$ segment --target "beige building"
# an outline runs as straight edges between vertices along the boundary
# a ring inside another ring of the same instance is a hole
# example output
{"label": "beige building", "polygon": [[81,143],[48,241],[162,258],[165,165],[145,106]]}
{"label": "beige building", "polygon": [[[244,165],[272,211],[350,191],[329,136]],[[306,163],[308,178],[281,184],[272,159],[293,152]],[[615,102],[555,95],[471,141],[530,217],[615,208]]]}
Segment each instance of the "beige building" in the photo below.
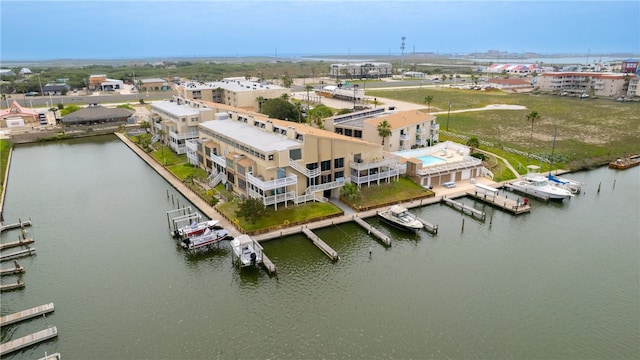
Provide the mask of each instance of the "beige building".
{"label": "beige building", "polygon": [[391,135],[384,139],[384,150],[392,152],[427,146],[439,141],[439,126],[434,115],[415,110],[403,111],[387,110],[381,107],[338,116],[326,121],[325,126],[328,131],[347,136],[362,139],[374,143],[382,144],[383,140],[378,133],[378,125],[385,119],[390,126]]}
{"label": "beige building", "polygon": [[636,74],[609,73],[587,72],[548,72],[540,75],[537,80],[536,88],[543,91],[560,92],[565,92],[569,94],[583,94],[611,97],[626,96],[628,92],[631,79],[635,78]]}
{"label": "beige building", "polygon": [[210,185],[214,186],[221,182],[237,193],[262,200],[264,204],[278,206],[309,201],[325,201],[328,197],[339,197],[339,189],[348,182],[364,185],[375,184],[397,178],[403,170],[399,157],[383,151],[382,145],[333,133],[303,124],[268,118],[236,108],[230,109],[224,105],[202,102],[215,112],[216,119],[198,124],[199,138],[187,142],[187,155],[190,161],[209,172]]}
{"label": "beige building", "polygon": [[277,98],[284,94],[291,95],[291,89],[266,83],[236,79],[225,79],[221,81],[207,82],[189,82],[178,85],[177,90],[179,96],[187,99],[191,99],[230,105],[237,108],[248,109],[259,109],[260,106],[257,99],[261,97],[265,99]]}
{"label": "beige building", "polygon": [[150,78],[148,79],[140,79],[136,85],[139,89],[139,91],[164,91],[172,89],[168,81],[163,79],[157,78]]}

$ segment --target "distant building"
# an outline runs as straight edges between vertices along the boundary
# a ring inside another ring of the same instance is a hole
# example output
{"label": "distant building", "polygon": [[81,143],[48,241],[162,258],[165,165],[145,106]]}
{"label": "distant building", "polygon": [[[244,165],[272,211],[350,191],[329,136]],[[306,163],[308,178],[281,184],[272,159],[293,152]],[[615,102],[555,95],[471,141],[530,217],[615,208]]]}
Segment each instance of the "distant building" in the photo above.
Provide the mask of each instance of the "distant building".
{"label": "distant building", "polygon": [[137,82],[139,83],[134,85],[139,88],[139,91],[164,91],[171,90],[171,88],[168,81],[160,78],[151,78],[147,79],[142,79]]}
{"label": "distant building", "polygon": [[181,83],[177,88],[178,96],[187,99],[200,100],[229,105],[239,108],[255,110],[259,109],[258,98],[268,99],[280,97],[284,94],[291,95],[291,89],[262,82],[251,81],[235,79],[223,79],[222,81],[206,82],[193,82]]}
{"label": "distant building", "polygon": [[26,68],[22,68],[19,73],[21,75],[28,75],[32,74],[32,71],[30,69]]}
{"label": "distant building", "polygon": [[532,89],[530,81],[520,78],[505,78],[507,79],[499,78],[492,78],[494,79],[489,79],[484,83],[488,87],[492,87],[504,90]]}
{"label": "distant building", "polygon": [[635,74],[637,71],[639,67],[639,63],[637,59],[627,59],[622,62],[622,70],[621,68],[622,73],[631,73]]}
{"label": "distant building", "polygon": [[534,73],[540,74],[546,71],[546,69],[536,64],[493,64],[485,68],[483,72],[490,73],[496,73],[501,74],[503,73],[508,74],[513,74],[526,75]]}
{"label": "distant building", "polygon": [[134,112],[130,110],[122,108],[109,108],[96,104],[90,104],[89,106],[64,116],[61,120],[62,123],[66,125],[92,125],[110,123],[116,124],[121,123],[127,123],[128,119],[132,116]]}
{"label": "distant building", "polygon": [[69,85],[65,84],[47,84],[42,87],[43,95],[66,95],[69,90],[70,92],[71,88]]}
{"label": "distant building", "polygon": [[39,123],[39,113],[35,110],[27,108],[23,108],[15,99],[8,109],[0,111],[0,128],[6,128],[28,126],[32,126]]}
{"label": "distant building", "polygon": [[550,72],[539,75],[536,86],[541,91],[561,92],[578,95],[584,93],[599,96],[613,97],[626,96],[632,79],[636,78],[636,74],[585,72]]}
{"label": "distant building", "polygon": [[374,63],[358,63],[336,64],[330,64],[330,76],[337,79],[340,78],[355,78],[359,79],[364,78],[387,78],[392,76],[392,63],[387,63],[376,62]]}
{"label": "distant building", "polygon": [[16,75],[14,71],[10,69],[0,69],[0,76],[14,76]]}

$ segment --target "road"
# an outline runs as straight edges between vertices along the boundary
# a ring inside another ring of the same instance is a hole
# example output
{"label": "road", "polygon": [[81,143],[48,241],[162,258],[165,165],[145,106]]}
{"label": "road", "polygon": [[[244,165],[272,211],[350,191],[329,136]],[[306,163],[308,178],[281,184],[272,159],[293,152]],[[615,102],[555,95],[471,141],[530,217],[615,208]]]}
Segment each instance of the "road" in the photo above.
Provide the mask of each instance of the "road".
{"label": "road", "polygon": [[[101,104],[108,103],[114,103],[137,102],[141,99],[150,100],[169,99],[175,93],[171,91],[163,92],[135,93],[122,94],[111,92],[103,92],[91,94],[72,93],[62,96],[26,96],[23,94],[13,94],[7,99],[10,105],[15,99],[22,107],[48,108],[61,103],[65,105],[74,104],[82,106],[92,103],[97,103]],[[0,108],[6,108],[7,104],[3,101]]]}

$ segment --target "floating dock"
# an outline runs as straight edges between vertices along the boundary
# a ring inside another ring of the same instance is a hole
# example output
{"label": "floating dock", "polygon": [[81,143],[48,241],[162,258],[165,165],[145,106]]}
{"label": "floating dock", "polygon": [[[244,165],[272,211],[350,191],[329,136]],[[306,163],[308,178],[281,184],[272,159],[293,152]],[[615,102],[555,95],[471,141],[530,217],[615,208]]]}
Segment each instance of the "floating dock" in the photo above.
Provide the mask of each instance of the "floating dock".
{"label": "floating dock", "polygon": [[54,311],[54,304],[52,303],[39,306],[8,315],[0,317],[0,327],[13,324],[19,322],[26,320],[45,314],[49,313]]}
{"label": "floating dock", "polygon": [[0,345],[0,356],[5,355],[10,353],[32,345],[52,338],[58,335],[56,326],[53,326],[48,328],[26,336],[1,344]]}
{"label": "floating dock", "polygon": [[331,260],[336,261],[340,258],[335,250],[334,250],[310,230],[307,228],[303,228],[302,231],[313,243],[315,245],[327,255]]}
{"label": "floating dock", "polygon": [[24,272],[24,268],[17,263],[18,262],[14,260],[14,268],[0,269],[0,276],[11,275],[22,273]]}
{"label": "floating dock", "polygon": [[263,265],[271,275],[277,272],[276,266],[274,264],[263,252],[262,257],[262,263]]}
{"label": "floating dock", "polygon": [[19,279],[17,283],[5,284],[0,285],[0,292],[21,289],[25,287],[25,283],[20,280]]}
{"label": "floating dock", "polygon": [[416,217],[416,219],[422,223],[424,225],[425,229],[435,234],[437,234],[438,230],[438,225],[434,225],[419,217]]}
{"label": "floating dock", "polygon": [[488,196],[484,194],[480,194],[477,192],[468,192],[467,195],[496,207],[503,210],[508,211],[516,215],[524,213],[530,212],[531,208],[529,204],[522,203],[518,203],[518,201],[497,195],[493,196]]}
{"label": "floating dock", "polygon": [[29,256],[36,252],[35,248],[30,248],[28,249],[27,249],[16,252],[9,254],[0,255],[0,261],[5,261],[21,257]]}
{"label": "floating dock", "polygon": [[391,239],[383,233],[369,224],[367,222],[356,216],[354,216],[353,220],[358,224],[368,231],[369,234],[372,234],[383,242],[386,246],[391,246]]}
{"label": "floating dock", "polygon": [[45,352],[45,357],[38,359],[39,360],[60,360],[61,358],[61,354],[59,353],[49,354],[48,356]]}
{"label": "floating dock", "polygon": [[15,242],[12,242],[0,244],[0,250],[8,249],[10,248],[28,245],[34,243],[34,240],[31,238],[19,238],[19,240]]}
{"label": "floating dock", "polygon": [[32,225],[31,221],[32,220],[22,221],[20,219],[18,223],[9,224],[5,225],[0,225],[0,232],[7,230],[19,228],[23,228]]}
{"label": "floating dock", "polygon": [[446,204],[450,205],[455,208],[459,208],[463,213],[467,212],[472,216],[478,216],[481,220],[485,220],[486,216],[486,213],[477,209],[474,208],[461,203],[452,199],[447,198],[443,197],[442,199]]}

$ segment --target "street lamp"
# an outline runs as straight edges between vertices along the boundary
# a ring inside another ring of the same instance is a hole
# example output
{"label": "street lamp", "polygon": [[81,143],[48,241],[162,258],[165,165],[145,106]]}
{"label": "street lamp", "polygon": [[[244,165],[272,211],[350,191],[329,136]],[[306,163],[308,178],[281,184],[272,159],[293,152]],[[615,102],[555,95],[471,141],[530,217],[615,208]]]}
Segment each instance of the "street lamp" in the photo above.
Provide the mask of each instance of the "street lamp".
{"label": "street lamp", "polygon": [[449,131],[449,120],[451,108],[451,102],[449,99],[448,106],[448,111],[446,127],[446,131]]}
{"label": "street lamp", "polygon": [[353,84],[354,93],[353,98],[353,102],[354,104],[353,107],[354,112],[356,108],[356,89],[360,86],[357,84]]}

